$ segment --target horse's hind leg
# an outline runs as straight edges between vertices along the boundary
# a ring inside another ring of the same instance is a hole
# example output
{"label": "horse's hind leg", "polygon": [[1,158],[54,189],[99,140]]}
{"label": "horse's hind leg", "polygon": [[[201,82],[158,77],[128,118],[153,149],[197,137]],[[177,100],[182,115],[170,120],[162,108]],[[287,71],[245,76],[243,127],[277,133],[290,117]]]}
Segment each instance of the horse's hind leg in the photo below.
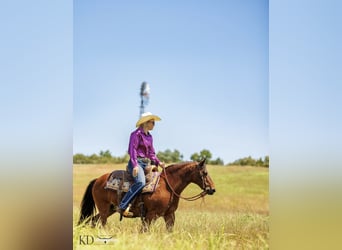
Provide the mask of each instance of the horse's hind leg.
{"label": "horse's hind leg", "polygon": [[98,220],[96,221],[101,220],[102,226],[106,226],[107,218],[115,212],[113,208],[112,201],[114,200],[115,196],[114,192],[107,190],[104,189],[107,178],[104,174],[102,179],[99,180],[97,185],[94,185],[93,194],[94,200],[99,213],[99,214],[94,217]]}
{"label": "horse's hind leg", "polygon": [[111,205],[110,204],[109,211],[104,211],[104,214],[103,212],[101,217],[101,213],[99,213],[92,218],[92,226],[95,227],[100,218],[101,220],[101,222],[103,226],[106,224],[106,221],[108,217],[112,215],[112,214],[116,212],[115,206]]}
{"label": "horse's hind leg", "polygon": [[97,215],[93,216],[91,221],[92,223],[92,227],[95,227],[100,217],[100,216],[99,212]]}
{"label": "horse's hind leg", "polygon": [[107,221],[107,218],[112,215],[112,214],[116,212],[115,208],[109,203],[105,203],[107,204],[102,204],[99,208],[98,206],[99,214],[94,217],[96,217],[101,220],[102,226],[105,226]]}

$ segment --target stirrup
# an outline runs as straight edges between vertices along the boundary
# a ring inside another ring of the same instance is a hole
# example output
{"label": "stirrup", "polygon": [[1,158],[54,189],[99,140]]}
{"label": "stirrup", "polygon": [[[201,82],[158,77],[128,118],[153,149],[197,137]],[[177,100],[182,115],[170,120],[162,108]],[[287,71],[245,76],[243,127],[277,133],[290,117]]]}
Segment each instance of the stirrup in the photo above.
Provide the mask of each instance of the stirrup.
{"label": "stirrup", "polygon": [[123,216],[126,217],[133,217],[133,213],[129,211],[131,207],[131,203],[130,203],[123,213]]}
{"label": "stirrup", "polygon": [[126,217],[133,217],[133,213],[129,211],[127,211],[127,209],[123,212],[123,216]]}
{"label": "stirrup", "polygon": [[122,217],[126,217],[131,218],[133,217],[133,213],[129,211],[131,206],[131,204],[129,204],[127,208],[125,210],[121,209],[120,210],[120,222],[122,219]]}

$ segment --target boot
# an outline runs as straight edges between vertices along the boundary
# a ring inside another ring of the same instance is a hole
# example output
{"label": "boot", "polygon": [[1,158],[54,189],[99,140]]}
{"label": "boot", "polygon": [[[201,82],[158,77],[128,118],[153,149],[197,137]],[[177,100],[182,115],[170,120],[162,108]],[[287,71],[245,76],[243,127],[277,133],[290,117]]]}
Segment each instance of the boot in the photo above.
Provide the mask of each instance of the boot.
{"label": "boot", "polygon": [[127,208],[125,210],[120,208],[120,222],[124,216],[125,217],[131,218],[133,217],[133,213],[129,211],[131,206],[131,204],[129,204]]}

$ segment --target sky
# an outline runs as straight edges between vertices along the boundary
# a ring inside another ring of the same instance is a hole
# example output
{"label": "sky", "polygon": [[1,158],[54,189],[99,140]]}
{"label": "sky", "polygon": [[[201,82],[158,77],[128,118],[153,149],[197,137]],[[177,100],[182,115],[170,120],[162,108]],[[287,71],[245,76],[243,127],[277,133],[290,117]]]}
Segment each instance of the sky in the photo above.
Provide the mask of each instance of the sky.
{"label": "sky", "polygon": [[152,132],[156,152],[178,149],[186,161],[193,154],[207,148],[212,154],[212,159],[220,158],[226,163],[248,156],[255,158],[263,157],[269,154],[268,125],[269,98],[268,65],[268,1],[124,1],[90,1],[74,1],[73,52],[74,67],[73,102],[73,152],[88,155],[109,149],[113,156],[123,156],[127,151],[130,133],[135,129],[135,124],[139,117],[140,95],[140,87],[143,81],[147,82],[151,89],[149,102],[145,109],[161,117],[162,121],[157,122]]}

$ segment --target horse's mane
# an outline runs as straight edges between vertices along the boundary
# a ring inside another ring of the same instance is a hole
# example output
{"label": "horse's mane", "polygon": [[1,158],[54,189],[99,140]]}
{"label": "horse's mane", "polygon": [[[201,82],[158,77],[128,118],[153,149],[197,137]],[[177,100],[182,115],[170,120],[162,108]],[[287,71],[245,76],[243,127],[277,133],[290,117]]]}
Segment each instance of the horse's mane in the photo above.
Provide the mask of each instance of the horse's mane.
{"label": "horse's mane", "polygon": [[196,162],[190,161],[186,161],[188,162],[183,162],[172,164],[167,166],[166,169],[167,170],[172,172],[177,170],[178,169],[183,168],[187,166],[188,167],[197,166],[198,163]]}

